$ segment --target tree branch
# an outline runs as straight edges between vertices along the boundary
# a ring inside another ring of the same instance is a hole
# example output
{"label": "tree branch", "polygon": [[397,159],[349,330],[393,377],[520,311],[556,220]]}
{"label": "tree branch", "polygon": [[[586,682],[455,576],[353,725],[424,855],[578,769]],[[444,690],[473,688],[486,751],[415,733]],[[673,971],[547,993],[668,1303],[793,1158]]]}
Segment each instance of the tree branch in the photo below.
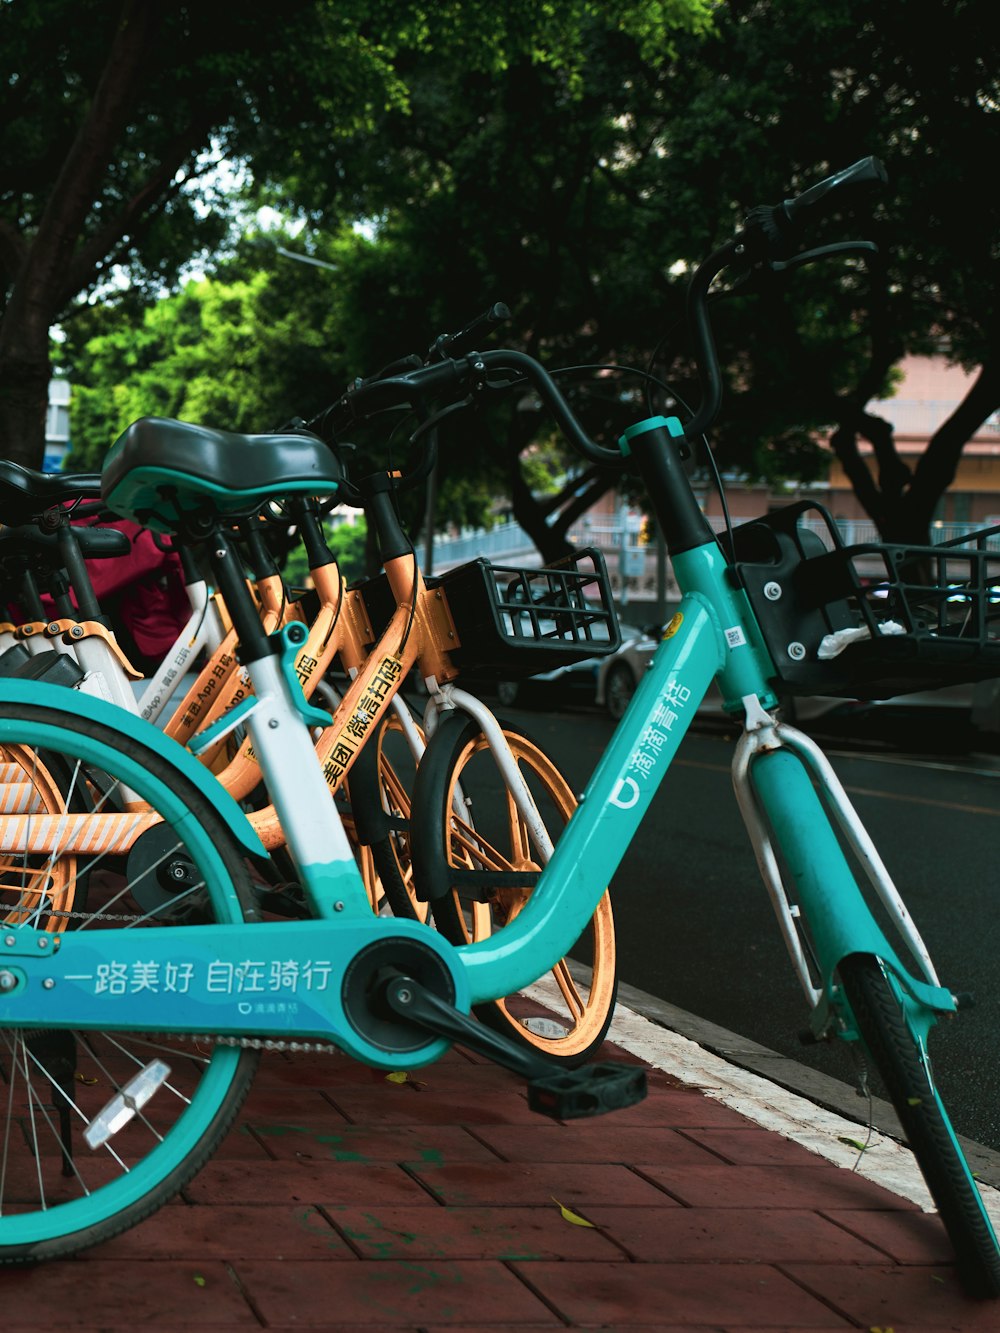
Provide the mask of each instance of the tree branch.
{"label": "tree branch", "polygon": [[883,528],[884,516],[880,493],[868,468],[858,450],[858,431],[850,425],[842,424],[831,434],[830,445],[850,482],[859,501],[881,532]]}
{"label": "tree branch", "polygon": [[898,453],[895,446],[895,434],[893,426],[883,418],[862,411],[857,413],[851,423],[872,445],[878,470],[878,485],[884,509],[891,510],[910,486],[912,477],[911,469]]}
{"label": "tree branch", "polygon": [[180,190],[185,182],[180,182],[172,189],[167,188],[185,161],[204,139],[212,123],[212,117],[207,115],[190,122],[175,138],[165,152],[159,165],[112,219],[79,246],[65,272],[65,279],[58,294],[56,309],[60,308],[71,300],[100,268],[103,259],[113,265],[122,251],[111,252],[116,243],[131,235],[133,239],[141,221],[148,227],[152,220]]}
{"label": "tree branch", "polygon": [[547,516],[559,510],[566,501],[567,495],[572,495],[579,487],[589,485],[602,466],[598,464],[592,464],[579,474],[565,487],[561,491],[538,502],[543,513]]}
{"label": "tree branch", "polygon": [[132,107],[153,49],[155,36],[168,3],[151,4],[146,0],[124,0],[115,34],[85,118],[53,184],[11,301],[11,306],[37,310],[37,322],[46,326],[53,307],[52,295],[65,287],[64,275],[72,260],[73,248]]}
{"label": "tree branch", "polygon": [[610,469],[597,468],[587,486],[560,510],[558,520],[550,527],[564,536],[573,522],[587,512],[614,484],[615,476]]}
{"label": "tree branch", "polygon": [[963,400],[951,415],[935,432],[917,463],[907,499],[912,521],[929,525],[938,500],[954,479],[964,447],[983,423],[1000,405],[1000,364],[993,361],[984,363]]}

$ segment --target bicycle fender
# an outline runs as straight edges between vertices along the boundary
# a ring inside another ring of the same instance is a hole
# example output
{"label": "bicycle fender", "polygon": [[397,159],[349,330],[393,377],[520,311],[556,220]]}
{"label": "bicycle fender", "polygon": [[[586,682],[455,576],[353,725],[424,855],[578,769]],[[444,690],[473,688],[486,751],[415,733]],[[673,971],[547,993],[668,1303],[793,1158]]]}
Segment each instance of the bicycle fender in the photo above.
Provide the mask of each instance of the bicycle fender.
{"label": "bicycle fender", "polygon": [[253,856],[267,858],[266,849],[242,810],[212,773],[181,745],[168,737],[153,724],[121,707],[61,686],[6,678],[0,681],[0,718],[7,703],[47,708],[85,718],[126,736],[144,747],[155,751],[168,762],[215,807],[245,851]]}

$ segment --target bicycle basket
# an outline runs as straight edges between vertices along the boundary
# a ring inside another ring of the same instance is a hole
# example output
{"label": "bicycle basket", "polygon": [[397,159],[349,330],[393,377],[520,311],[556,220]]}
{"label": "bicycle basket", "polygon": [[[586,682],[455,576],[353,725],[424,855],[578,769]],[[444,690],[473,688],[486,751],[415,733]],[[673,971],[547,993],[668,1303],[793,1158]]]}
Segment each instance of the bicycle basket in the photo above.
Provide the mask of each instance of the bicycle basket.
{"label": "bicycle basket", "polygon": [[[779,559],[739,561],[740,572],[778,671],[777,683],[790,694],[816,693],[871,700],[1000,676],[1000,526],[940,544],[927,546],[872,543],[843,546],[830,518],[819,506],[793,506],[784,516],[768,516]],[[826,520],[835,548],[816,550],[821,539],[796,526],[806,508],[816,509]],[[761,555],[759,533],[743,540],[744,551],[756,544]]]}
{"label": "bicycle basket", "polygon": [[[515,679],[615,651],[621,640],[603,556],[596,548],[582,548],[552,565],[532,569],[494,565],[483,557],[427,580],[427,586],[443,592],[456,632],[459,645],[449,650],[453,663],[464,677]],[[356,586],[363,599],[376,635],[382,633],[396,607],[384,574]]]}
{"label": "bicycle basket", "polygon": [[596,548],[581,548],[553,565],[530,569],[494,565],[482,558],[446,573],[441,580],[462,646],[451,655],[463,674],[473,672],[514,678],[542,672],[588,658],[607,655],[619,648],[621,639],[603,556]]}

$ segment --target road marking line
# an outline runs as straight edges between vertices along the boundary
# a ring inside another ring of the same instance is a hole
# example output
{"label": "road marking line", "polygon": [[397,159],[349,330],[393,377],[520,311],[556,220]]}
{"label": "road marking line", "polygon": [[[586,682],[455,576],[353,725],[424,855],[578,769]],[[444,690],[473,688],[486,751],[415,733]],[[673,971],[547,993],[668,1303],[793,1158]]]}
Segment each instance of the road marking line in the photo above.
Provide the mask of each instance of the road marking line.
{"label": "road marking line", "polygon": [[982,807],[961,802],[944,801],[937,798],[920,797],[911,794],[897,793],[851,785],[845,785],[845,789],[852,795],[858,795],[939,809],[979,815],[996,816],[1000,815],[1000,810],[995,807]]}

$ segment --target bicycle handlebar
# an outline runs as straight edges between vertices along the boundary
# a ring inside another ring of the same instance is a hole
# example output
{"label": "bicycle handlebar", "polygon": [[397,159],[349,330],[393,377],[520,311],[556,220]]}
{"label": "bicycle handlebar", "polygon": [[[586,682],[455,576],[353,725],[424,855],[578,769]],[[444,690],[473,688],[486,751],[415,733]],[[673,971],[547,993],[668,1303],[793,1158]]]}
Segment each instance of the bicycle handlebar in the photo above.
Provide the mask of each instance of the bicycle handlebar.
{"label": "bicycle handlebar", "polygon": [[[490,371],[510,371],[529,383],[548,406],[571,447],[584,457],[595,463],[622,463],[619,452],[590,439],[547,369],[530,355],[510,348],[455,355],[480,330],[507,316],[506,307],[496,305],[456,335],[441,335],[433,345],[426,363],[413,366],[414,357],[393,364],[370,379],[356,381],[339,400],[308,424],[324,438],[337,439],[348,428],[382,411],[399,406],[426,407],[429,402],[475,395],[485,387]],[[788,253],[788,244],[810,216],[838,190],[870,184],[883,184],[888,180],[884,165],[875,157],[865,158],[775,206],[761,205],[751,210],[737,234],[698,266],[689,282],[686,313],[696,340],[696,357],[702,381],[702,401],[693,418],[684,426],[684,437],[696,441],[716,419],[722,402],[722,379],[707,309],[707,292],[714,278],[736,260],[770,266],[776,271],[800,262],[873,248],[870,242],[848,242],[803,253],[788,263],[777,258]]]}
{"label": "bicycle handlebar", "polygon": [[788,245],[808,219],[833,192],[842,188],[888,182],[884,165],[875,157],[868,157],[819,182],[799,195],[774,206],[760,205],[750,211],[743,226],[729,242],[707,258],[692,275],[687,294],[686,312],[696,343],[695,357],[699,370],[702,398],[694,417],[683,426],[686,438],[693,441],[705,433],[717,418],[722,400],[722,379],[707,307],[708,290],[714,278],[734,261],[745,258],[779,271],[810,260],[873,250],[871,242],[850,242],[808,251],[784,263],[779,257],[788,254]]}

